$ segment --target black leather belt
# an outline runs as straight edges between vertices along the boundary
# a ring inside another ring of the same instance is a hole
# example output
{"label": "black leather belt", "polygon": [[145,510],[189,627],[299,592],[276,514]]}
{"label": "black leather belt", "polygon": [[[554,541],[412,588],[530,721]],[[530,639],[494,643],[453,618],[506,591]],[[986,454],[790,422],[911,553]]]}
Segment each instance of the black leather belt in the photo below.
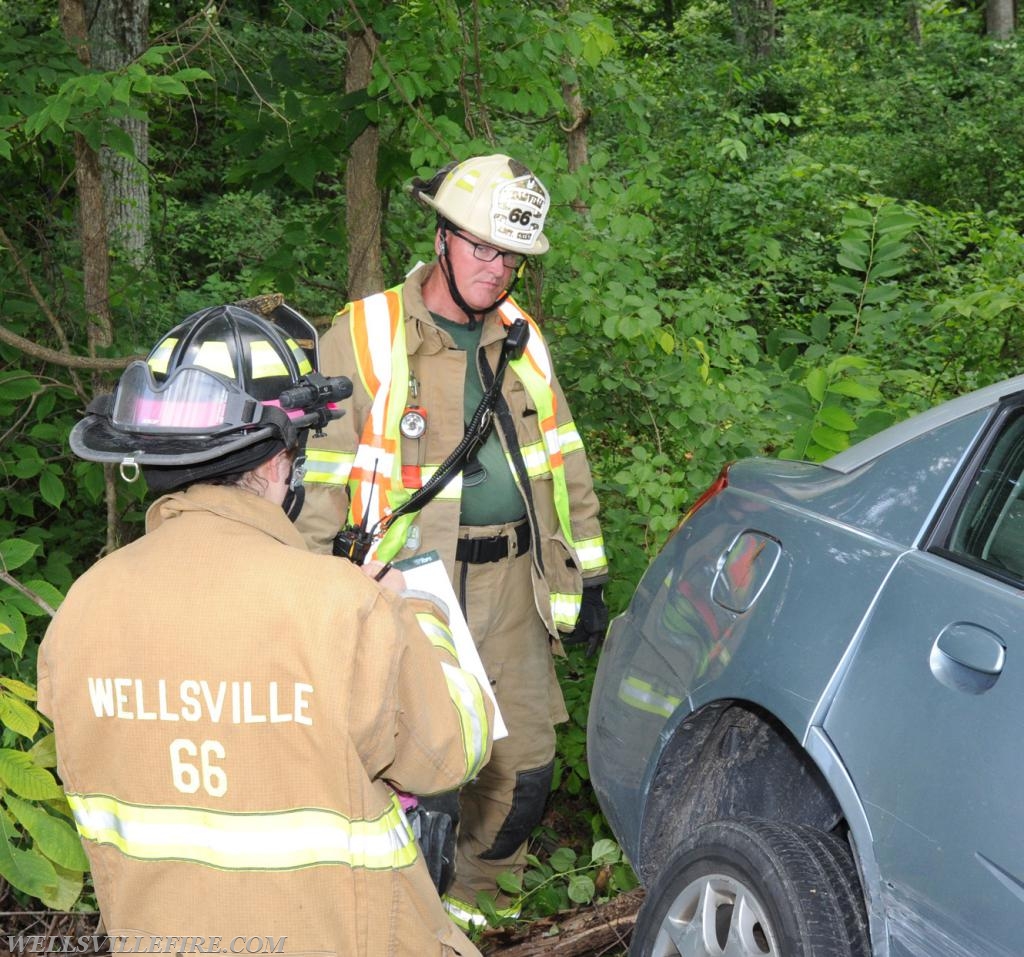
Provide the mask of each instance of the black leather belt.
{"label": "black leather belt", "polygon": [[[479,538],[461,538],[457,540],[456,557],[458,561],[473,564],[480,564],[500,561],[513,554],[522,555],[529,550],[531,539],[530,526],[528,520],[515,527],[510,534]],[[513,543],[515,548],[514,554],[512,550]]]}

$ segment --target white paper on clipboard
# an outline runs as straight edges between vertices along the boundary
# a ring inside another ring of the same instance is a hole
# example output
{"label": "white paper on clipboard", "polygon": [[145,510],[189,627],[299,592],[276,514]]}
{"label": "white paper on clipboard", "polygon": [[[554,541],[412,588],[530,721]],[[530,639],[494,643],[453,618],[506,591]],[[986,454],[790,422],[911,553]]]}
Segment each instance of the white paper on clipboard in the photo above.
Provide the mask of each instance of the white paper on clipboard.
{"label": "white paper on clipboard", "polygon": [[436,595],[448,609],[449,621],[457,656],[461,667],[477,677],[494,706],[493,737],[496,741],[507,736],[508,732],[503,720],[489,680],[443,563],[436,551],[429,551],[409,558],[395,562],[393,567],[400,570],[404,576],[407,588]]}

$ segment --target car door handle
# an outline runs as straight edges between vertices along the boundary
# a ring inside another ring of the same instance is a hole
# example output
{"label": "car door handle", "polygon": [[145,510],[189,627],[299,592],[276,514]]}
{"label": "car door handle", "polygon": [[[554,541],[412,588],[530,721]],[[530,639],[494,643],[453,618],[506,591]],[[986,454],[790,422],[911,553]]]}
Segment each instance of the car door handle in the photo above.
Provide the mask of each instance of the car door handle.
{"label": "car door handle", "polygon": [[930,664],[933,674],[944,684],[954,689],[979,694],[991,688],[1002,671],[1006,657],[1006,648],[999,636],[984,627],[970,623],[958,622],[946,626],[936,639],[931,653]]}

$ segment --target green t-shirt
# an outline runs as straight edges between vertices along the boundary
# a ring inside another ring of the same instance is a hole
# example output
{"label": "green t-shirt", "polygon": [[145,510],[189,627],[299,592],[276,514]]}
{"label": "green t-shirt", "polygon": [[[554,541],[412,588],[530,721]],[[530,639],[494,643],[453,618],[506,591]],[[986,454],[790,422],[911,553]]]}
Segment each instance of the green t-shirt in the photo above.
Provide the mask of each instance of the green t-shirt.
{"label": "green t-shirt", "polygon": [[[460,517],[461,524],[475,526],[499,524],[516,521],[526,516],[525,507],[499,439],[496,427],[492,427],[484,444],[464,467]],[[477,364],[477,356],[482,330],[482,323],[461,324],[432,313],[435,323],[451,336],[457,348],[467,353],[464,393],[464,421],[468,423],[483,397],[484,391]]]}

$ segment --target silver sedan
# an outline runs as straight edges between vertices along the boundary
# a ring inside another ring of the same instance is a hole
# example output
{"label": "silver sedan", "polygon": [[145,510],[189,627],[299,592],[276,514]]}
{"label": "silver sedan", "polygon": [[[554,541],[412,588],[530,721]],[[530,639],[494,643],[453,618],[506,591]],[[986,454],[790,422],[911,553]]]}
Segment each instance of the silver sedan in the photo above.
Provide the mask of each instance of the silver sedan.
{"label": "silver sedan", "polygon": [[624,614],[615,619],[599,667],[590,709],[587,750],[592,779],[605,815],[648,890],[630,954],[691,957],[1020,957],[1024,952],[1024,762],[1020,733],[1024,707],[1024,375],[946,403],[855,446],[820,465],[752,458],[727,467],[652,563]]}

